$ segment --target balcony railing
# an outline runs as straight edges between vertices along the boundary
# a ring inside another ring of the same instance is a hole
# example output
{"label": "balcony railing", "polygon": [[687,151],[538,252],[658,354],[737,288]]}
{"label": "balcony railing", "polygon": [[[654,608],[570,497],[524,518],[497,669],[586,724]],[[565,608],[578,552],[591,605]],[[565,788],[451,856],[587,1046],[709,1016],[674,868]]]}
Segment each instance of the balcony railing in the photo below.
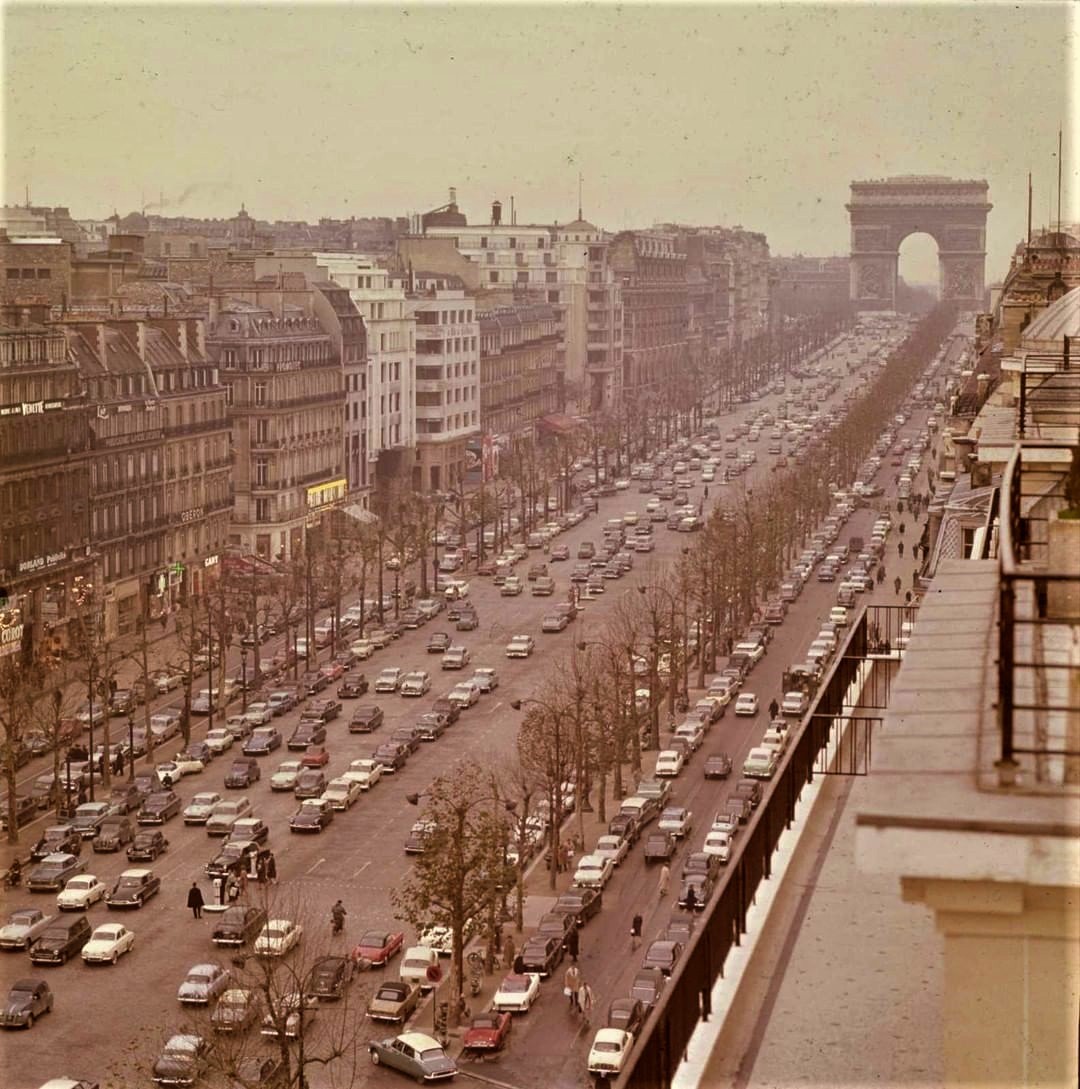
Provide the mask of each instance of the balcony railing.
{"label": "balcony railing", "polygon": [[1019,443],[1005,468],[1001,489],[998,678],[1001,755],[997,766],[1001,785],[1056,789],[1080,782],[1080,520],[1059,520],[1057,514],[1067,507],[1066,478],[1080,450],[1064,442],[1034,441]]}
{"label": "balcony railing", "polygon": [[1066,351],[1061,355],[1025,355],[1023,369],[1019,374],[1017,431],[1021,438],[1063,439],[1074,443],[1080,440],[1080,359],[1071,360],[1067,342]]}

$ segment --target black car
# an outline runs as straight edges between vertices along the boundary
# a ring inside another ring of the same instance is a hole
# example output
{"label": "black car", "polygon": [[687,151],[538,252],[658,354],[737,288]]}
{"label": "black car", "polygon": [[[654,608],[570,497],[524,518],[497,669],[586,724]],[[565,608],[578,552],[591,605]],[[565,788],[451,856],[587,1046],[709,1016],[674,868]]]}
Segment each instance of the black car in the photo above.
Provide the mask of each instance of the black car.
{"label": "black car", "polygon": [[143,869],[132,869],[122,872],[110,891],[106,894],[105,901],[108,908],[142,908],[146,902],[160,891],[161,881],[152,871]]}
{"label": "black car", "polygon": [[230,840],[224,844],[219,854],[204,866],[204,871],[210,878],[236,876],[243,870],[249,874],[259,872],[259,859],[265,863],[271,853],[268,847],[252,840]]}
{"label": "black car", "polygon": [[630,997],[639,1000],[647,1012],[658,1000],[663,991],[667,981],[666,977],[658,968],[642,967],[635,975],[630,990]]}
{"label": "black car", "polygon": [[561,962],[564,954],[564,944],[558,938],[533,936],[527,940],[520,954],[523,971],[537,973],[542,977],[548,977]]}
{"label": "black car", "polygon": [[350,673],[343,678],[337,690],[338,699],[357,698],[367,693],[370,685],[364,673]]}
{"label": "black car", "polygon": [[261,778],[261,769],[257,762],[251,757],[241,757],[234,760],[225,778],[224,784],[227,789],[245,789]]}
{"label": "black car", "polygon": [[433,702],[432,706],[432,710],[445,715],[448,723],[452,725],[458,721],[461,711],[460,707],[446,697],[440,697]]}
{"label": "black car", "polygon": [[617,835],[625,839],[632,846],[639,838],[641,831],[639,823],[633,815],[625,813],[618,813],[610,821],[608,827],[609,834]]}
{"label": "black car", "polygon": [[45,979],[27,978],[16,981],[12,986],[0,1009],[0,1027],[9,1028],[21,1027],[32,1028],[36,1018],[52,1011],[54,1000],[53,992]]}
{"label": "black car", "polygon": [[675,849],[675,839],[671,834],[664,832],[654,832],[647,837],[644,847],[644,855],[646,863],[657,861],[669,861],[674,853]]}
{"label": "black car", "polygon": [[191,1033],[174,1035],[166,1043],[153,1065],[152,1072],[153,1080],[160,1085],[172,1086],[177,1085],[189,1086],[195,1084],[206,1065],[211,1043],[204,1038]]}
{"label": "black car", "polygon": [[309,800],[301,804],[289,819],[289,828],[292,833],[320,833],[332,822],[334,815],[333,809],[326,803],[318,804]]}
{"label": "black car", "polygon": [[168,848],[169,844],[162,831],[158,829],[139,831],[127,849],[127,858],[131,861],[153,861]]}
{"label": "black car", "polygon": [[133,782],[113,786],[109,796],[109,804],[114,807],[114,811],[125,814],[138,809],[147,794]]}
{"label": "black car", "polygon": [[274,727],[258,727],[244,742],[241,750],[244,755],[251,756],[258,756],[267,755],[282,745],[281,733]]}
{"label": "black car", "polygon": [[342,706],[339,700],[331,697],[312,699],[301,715],[301,721],[317,721],[325,724],[338,717],[342,710]]}
{"label": "black car", "polygon": [[46,828],[38,842],[30,852],[30,861],[39,862],[51,853],[64,853],[80,855],[82,846],[82,836],[73,826],[65,824]]}
{"label": "black car", "polygon": [[261,931],[267,919],[266,911],[261,907],[236,904],[227,908],[215,925],[210,938],[215,945],[225,947],[239,947],[254,939]]}
{"label": "black car", "polygon": [[575,917],[573,913],[551,911],[541,917],[537,926],[536,934],[545,938],[550,937],[565,941],[566,934],[575,926]]}
{"label": "black car", "polygon": [[707,758],[704,765],[704,779],[727,779],[732,769],[732,760],[728,754],[721,752],[710,754]]}
{"label": "black car", "polygon": [[685,909],[690,909],[691,905],[690,897],[693,896],[692,909],[698,911],[703,910],[706,903],[711,897],[714,887],[714,879],[712,875],[704,872],[692,872],[684,875],[681,886],[678,901],[679,906]]}
{"label": "black car", "polygon": [[305,751],[310,744],[316,744],[320,745],[325,743],[327,734],[325,725],[317,720],[301,720],[290,737],[287,744],[288,749],[292,751]]}
{"label": "black car", "polygon": [[753,806],[749,798],[736,795],[727,798],[723,811],[742,825],[748,821],[753,811]]}
{"label": "black car", "polygon": [[637,1037],[644,1023],[646,1016],[646,1010],[641,1001],[633,996],[614,999],[609,1005],[606,1026],[623,1030]]}
{"label": "black car", "polygon": [[33,892],[52,892],[61,890],[69,878],[85,870],[85,863],[75,855],[68,853],[54,853],[48,855],[30,869],[27,881],[27,888]]}
{"label": "black car", "polygon": [[696,918],[691,915],[673,915],[665,928],[657,937],[664,940],[679,942],[685,947],[689,944],[696,927]]}
{"label": "black car", "polygon": [[149,795],[140,808],[137,817],[137,824],[142,825],[159,825],[163,824],[180,812],[182,803],[180,798],[173,790],[159,790]]}
{"label": "black car", "polygon": [[455,627],[457,631],[469,631],[476,630],[479,625],[478,615],[476,611],[471,609],[462,609],[457,618]]}
{"label": "black car", "polygon": [[84,913],[74,916],[57,917],[43,933],[30,950],[30,960],[36,964],[64,964],[69,958],[78,954],[90,938],[92,931],[88,918]]}
{"label": "black car", "polygon": [[342,998],[353,976],[355,965],[350,957],[337,955],[329,955],[318,958],[312,967],[304,987],[304,995],[322,1000]]}
{"label": "black car", "polygon": [[372,759],[382,766],[384,773],[394,773],[405,765],[408,755],[408,748],[404,745],[394,742],[388,742],[378,747],[372,755]]}
{"label": "black car", "polygon": [[316,696],[329,685],[330,679],[325,674],[315,671],[309,671],[302,676],[299,683],[300,691],[306,696]]}
{"label": "black car", "polygon": [[367,733],[372,732],[382,726],[384,719],[383,709],[376,705],[361,705],[355,709],[350,720],[349,733]]}
{"label": "black car", "polygon": [[388,742],[400,744],[406,747],[410,755],[414,753],[419,749],[422,739],[418,726],[401,726],[394,730]]}
{"label": "black car", "polygon": [[421,741],[434,741],[441,737],[449,725],[446,716],[434,711],[429,711],[419,716],[415,725]]}
{"label": "black car", "polygon": [[722,867],[718,856],[701,851],[690,853],[684,861],[682,869],[682,878],[694,873],[704,873],[714,880]]}
{"label": "black car", "polygon": [[294,796],[298,799],[316,798],[321,796],[325,789],[327,781],[325,773],[321,769],[313,768],[304,768],[297,774],[293,789]]}
{"label": "black car", "polygon": [[600,911],[602,907],[602,892],[598,889],[583,887],[575,887],[560,895],[552,909],[552,912],[571,915],[577,926],[581,927]]}
{"label": "black car", "polygon": [[759,781],[746,779],[742,779],[737,783],[734,791],[732,797],[744,798],[749,802],[752,809],[756,808],[760,803],[762,795],[762,787]]}
{"label": "black car", "polygon": [[427,653],[442,653],[446,651],[451,644],[450,636],[444,632],[435,632],[429,638],[426,647]]}
{"label": "black car", "polygon": [[641,966],[646,969],[652,968],[659,969],[665,976],[670,976],[682,955],[684,947],[681,942],[658,938],[649,945]]}

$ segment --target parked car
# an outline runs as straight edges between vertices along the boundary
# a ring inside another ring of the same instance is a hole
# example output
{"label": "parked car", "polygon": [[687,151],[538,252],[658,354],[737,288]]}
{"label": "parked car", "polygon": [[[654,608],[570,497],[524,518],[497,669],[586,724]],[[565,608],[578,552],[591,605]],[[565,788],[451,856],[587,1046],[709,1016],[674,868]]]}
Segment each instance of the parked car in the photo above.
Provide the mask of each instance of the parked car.
{"label": "parked car", "polygon": [[34,978],[24,978],[13,983],[0,1009],[0,1028],[32,1028],[36,1019],[53,1011],[54,995],[49,985],[45,980]]}
{"label": "parked car", "polygon": [[419,1032],[407,1032],[398,1036],[374,1041],[369,1044],[369,1054],[373,1065],[383,1064],[421,1082],[453,1078],[457,1072],[457,1066],[436,1039]]}
{"label": "parked car", "polygon": [[370,1000],[367,1009],[367,1016],[376,1021],[398,1022],[403,1023],[415,1012],[421,996],[420,986],[412,982],[385,980],[380,985]]}

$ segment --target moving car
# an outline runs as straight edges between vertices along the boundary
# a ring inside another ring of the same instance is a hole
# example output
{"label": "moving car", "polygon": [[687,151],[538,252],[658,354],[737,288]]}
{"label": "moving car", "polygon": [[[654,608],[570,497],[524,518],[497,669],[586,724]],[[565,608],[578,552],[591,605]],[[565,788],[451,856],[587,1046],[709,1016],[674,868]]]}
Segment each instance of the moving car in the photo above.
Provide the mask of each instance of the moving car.
{"label": "moving car", "polygon": [[408,1032],[398,1036],[370,1042],[369,1053],[373,1065],[383,1064],[421,1082],[426,1082],[453,1078],[457,1072],[457,1066],[435,1039],[419,1032]]}
{"label": "moving car", "polygon": [[683,769],[685,762],[685,758],[679,750],[669,749],[660,752],[657,757],[654,774],[659,777],[676,777]]}
{"label": "moving car", "polygon": [[32,962],[46,964],[63,964],[72,956],[79,952],[91,935],[91,927],[85,915],[79,915],[74,917],[54,917],[35,943],[31,946],[29,955]]}
{"label": "moving car", "polygon": [[97,927],[93,932],[89,941],[82,948],[81,955],[85,963],[107,963],[116,964],[120,956],[131,951],[135,940],[135,934],[122,924],[109,923]]}
{"label": "moving car", "polygon": [[489,1011],[474,1017],[463,1037],[463,1051],[468,1052],[484,1053],[497,1051],[504,1047],[512,1028],[512,1018],[510,1013],[506,1012]]}
{"label": "moving car", "polygon": [[[97,902],[103,899],[107,891],[107,886],[94,874],[81,874],[69,879],[63,890],[57,895],[57,905],[60,911],[84,911]],[[2,936],[0,936],[0,945],[3,945]]]}
{"label": "moving car", "polygon": [[266,921],[266,913],[263,908],[251,905],[234,904],[228,907],[215,923],[211,936],[213,944],[225,947],[239,947],[254,939],[261,931]]}
{"label": "moving car", "polygon": [[160,829],[145,829],[139,831],[127,849],[127,857],[129,861],[153,861],[168,848],[169,842]]}
{"label": "moving car", "polygon": [[712,753],[707,757],[704,767],[704,778],[709,779],[727,779],[732,769],[732,761],[728,753]]}
{"label": "moving car", "polygon": [[549,976],[561,962],[565,951],[563,944],[558,938],[535,936],[527,940],[520,952],[522,968],[527,972],[537,974],[542,978]]}
{"label": "moving car", "polygon": [[535,642],[532,636],[528,635],[514,635],[506,646],[506,656],[512,658],[526,658],[530,656],[535,646]]}
{"label": "moving car", "polygon": [[221,965],[215,962],[195,964],[190,968],[177,992],[177,1000],[182,1005],[208,1006],[211,1001],[226,990],[231,979],[231,973]]}
{"label": "moving car", "polygon": [[778,759],[777,749],[767,746],[762,746],[751,749],[744,762],[742,771],[743,775],[750,778],[771,779],[775,771]]}
{"label": "moving car", "polygon": [[0,1028],[14,1028],[18,1027],[31,1028],[37,1018],[52,1011],[54,1003],[54,996],[47,981],[35,978],[25,978],[17,981],[12,985],[0,1009]]}
{"label": "moving car", "polygon": [[154,1081],[161,1085],[179,1085],[188,1086],[194,1084],[198,1079],[206,1065],[210,1046],[209,1042],[203,1037],[191,1033],[173,1035],[166,1043],[153,1066],[152,1073]]}
{"label": "moving car", "polygon": [[151,870],[142,868],[123,870],[105,898],[106,906],[110,908],[138,909],[143,907],[147,901],[160,891],[161,881]]}
{"label": "moving car", "polygon": [[604,888],[614,871],[614,864],[611,859],[599,854],[588,854],[580,858],[573,877],[573,885],[583,887]]}
{"label": "moving car", "polygon": [[216,805],[224,800],[219,792],[210,791],[197,793],[182,811],[182,818],[185,825],[205,825]]}
{"label": "moving car", "polygon": [[335,954],[320,957],[316,960],[309,973],[304,986],[305,998],[322,1001],[337,1000],[342,998],[352,980],[355,969],[355,965],[351,957]]}
{"label": "moving car", "polygon": [[809,705],[809,700],[807,694],[801,691],[791,691],[784,694],[783,700],[781,706],[781,714],[785,716],[792,716],[799,717],[805,713]]}
{"label": "moving car", "polygon": [[365,931],[351,953],[355,962],[367,962],[369,966],[383,966],[402,951],[404,938],[403,932],[388,931],[377,929]]}
{"label": "moving car", "polygon": [[657,826],[660,831],[667,832],[679,839],[683,837],[691,830],[693,823],[693,813],[684,806],[670,806],[662,811]]}
{"label": "moving car", "polygon": [[254,950],[257,955],[277,957],[284,956],[301,941],[303,934],[303,926],[288,919],[272,919],[267,921],[255,941]]}
{"label": "moving car", "polygon": [[758,714],[759,704],[758,698],[755,694],[747,692],[742,692],[737,696],[734,712],[737,716],[752,716]]}
{"label": "moving car", "polygon": [[321,833],[332,821],[334,812],[329,803],[318,797],[306,798],[289,819],[289,828],[291,833]]}
{"label": "moving car", "polygon": [[45,914],[42,910],[34,907],[28,907],[13,911],[9,916],[7,922],[0,930],[0,949],[11,950],[28,950],[53,921],[54,916]]}
{"label": "moving car", "polygon": [[30,891],[59,891],[65,884],[69,878],[85,869],[85,864],[75,855],[67,853],[54,853],[47,856],[30,869],[27,885]]}

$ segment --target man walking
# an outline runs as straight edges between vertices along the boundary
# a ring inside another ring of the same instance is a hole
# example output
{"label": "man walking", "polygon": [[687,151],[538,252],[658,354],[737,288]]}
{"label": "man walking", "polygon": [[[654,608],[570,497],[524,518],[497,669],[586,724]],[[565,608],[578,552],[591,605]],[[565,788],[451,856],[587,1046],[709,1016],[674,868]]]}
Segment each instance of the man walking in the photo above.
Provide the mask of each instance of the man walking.
{"label": "man walking", "polygon": [[630,934],[631,938],[631,947],[634,952],[641,946],[641,937],[643,922],[641,914],[634,914],[632,921]]}
{"label": "man walking", "polygon": [[779,710],[779,705],[775,697],[774,697],[770,703],[769,708],[769,714],[771,719],[775,719],[777,717]]}
{"label": "man walking", "polygon": [[578,1003],[578,991],[581,984],[580,972],[576,965],[571,964],[567,969],[564,975],[564,993],[567,995],[570,1008],[579,1008]]}
{"label": "man walking", "polygon": [[194,919],[198,920],[202,918],[202,911],[204,904],[204,898],[196,882],[193,881],[187,896],[187,906],[192,910]]}
{"label": "man walking", "polygon": [[593,1006],[594,998],[591,987],[587,982],[583,981],[578,991],[578,1006],[583,1015],[585,1022],[589,1022]]}
{"label": "man walking", "polygon": [[277,884],[277,874],[276,859],[275,855],[271,852],[268,857],[266,863],[266,877],[270,884]]}
{"label": "man walking", "polygon": [[573,963],[576,964],[578,960],[579,950],[579,935],[576,922],[567,934],[565,945]]}

